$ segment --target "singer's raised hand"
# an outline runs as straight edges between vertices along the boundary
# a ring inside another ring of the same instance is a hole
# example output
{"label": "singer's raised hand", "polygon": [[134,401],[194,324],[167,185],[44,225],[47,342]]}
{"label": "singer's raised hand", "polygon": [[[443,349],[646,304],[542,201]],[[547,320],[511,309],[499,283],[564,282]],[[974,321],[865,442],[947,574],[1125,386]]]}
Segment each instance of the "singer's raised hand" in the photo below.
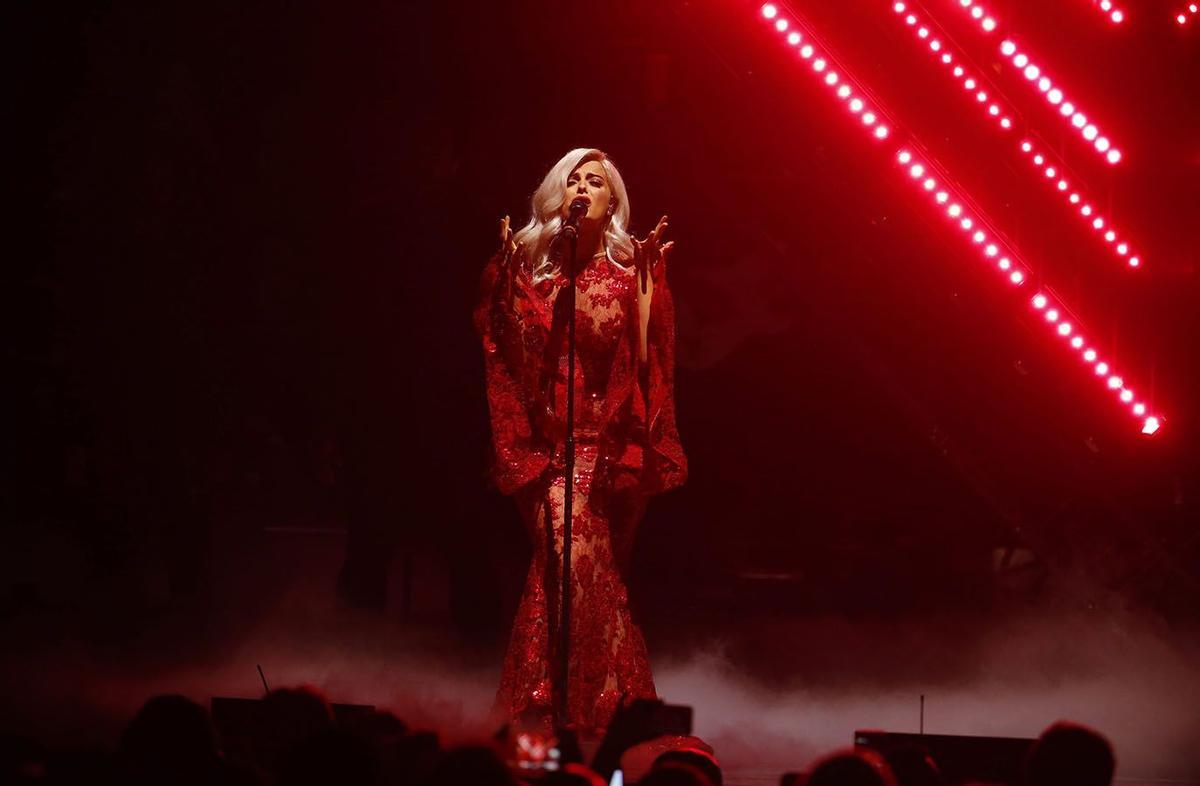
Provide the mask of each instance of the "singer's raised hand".
{"label": "singer's raised hand", "polygon": [[517,269],[521,263],[524,248],[524,244],[516,242],[510,226],[510,218],[507,214],[500,223],[500,232],[501,246],[499,252],[501,256],[500,273],[500,286],[497,291],[503,294],[504,302],[511,305],[513,301],[514,287],[514,280],[517,274]]}
{"label": "singer's raised hand", "polygon": [[665,214],[645,240],[638,240],[636,236],[630,235],[634,248],[634,262],[638,275],[640,295],[646,296],[653,290],[653,282],[660,278],[664,269],[666,253],[674,246],[673,241],[660,246],[664,232],[669,226]]}
{"label": "singer's raised hand", "polygon": [[661,245],[662,236],[668,226],[667,217],[663,216],[654,230],[642,241],[631,235],[631,240],[634,246],[634,263],[638,278],[638,285],[635,289],[639,316],[639,361],[644,362],[648,359],[648,330],[652,299],[656,282],[660,281],[665,271],[665,257],[674,245],[673,241]]}
{"label": "singer's raised hand", "polygon": [[501,252],[506,263],[513,258],[521,244],[517,244],[514,240],[514,234],[510,227],[510,218],[507,214],[501,222],[500,226]]}

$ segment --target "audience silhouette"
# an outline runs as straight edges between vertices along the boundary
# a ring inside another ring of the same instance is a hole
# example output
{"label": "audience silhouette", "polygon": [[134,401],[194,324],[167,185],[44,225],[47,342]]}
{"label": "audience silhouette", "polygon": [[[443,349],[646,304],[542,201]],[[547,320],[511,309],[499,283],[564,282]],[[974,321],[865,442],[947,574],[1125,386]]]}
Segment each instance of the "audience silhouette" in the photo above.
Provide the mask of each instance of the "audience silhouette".
{"label": "audience silhouette", "polygon": [[[402,720],[386,712],[367,712],[336,718],[329,701],[314,687],[274,690],[257,705],[253,744],[222,739],[205,707],[180,694],[151,697],[128,724],[113,755],[51,751],[20,735],[0,735],[0,782],[7,784],[119,784],[126,786],[508,786],[607,786],[625,749],[654,740],[671,748],[656,756],[647,773],[629,773],[645,786],[725,786],[727,778],[711,749],[655,734],[641,721],[652,716],[654,701],[619,712],[590,764],[586,764],[568,732],[562,733],[560,757],[533,763],[514,755],[521,731],[504,727],[487,743],[444,748],[436,733],[410,729]],[[1024,781],[1000,786],[1111,786],[1116,765],[1112,745],[1096,731],[1075,723],[1057,722],[1046,729],[1031,748],[1025,762]],[[946,780],[929,753],[918,748],[889,751],[887,758],[871,749],[857,748],[833,753],[816,761],[807,774],[789,774],[783,781],[811,786],[964,786]]]}

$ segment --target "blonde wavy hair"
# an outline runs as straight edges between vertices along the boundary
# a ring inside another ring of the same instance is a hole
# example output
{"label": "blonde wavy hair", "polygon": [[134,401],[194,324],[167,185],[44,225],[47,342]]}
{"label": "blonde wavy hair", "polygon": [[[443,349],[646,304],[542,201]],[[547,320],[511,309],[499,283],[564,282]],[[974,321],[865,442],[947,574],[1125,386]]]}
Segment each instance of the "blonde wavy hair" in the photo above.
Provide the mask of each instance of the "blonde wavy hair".
{"label": "blonde wavy hair", "polygon": [[602,150],[590,148],[576,148],[564,155],[547,173],[531,197],[531,217],[528,223],[513,236],[515,242],[524,244],[532,270],[532,278],[535,283],[554,277],[558,272],[559,264],[550,254],[552,242],[562,226],[561,210],[567,190],[567,181],[571,173],[584,164],[594,160],[600,162],[608,178],[613,210],[603,229],[603,244],[610,258],[622,265],[633,257],[633,246],[627,230],[630,212],[628,196],[622,177],[616,167]]}

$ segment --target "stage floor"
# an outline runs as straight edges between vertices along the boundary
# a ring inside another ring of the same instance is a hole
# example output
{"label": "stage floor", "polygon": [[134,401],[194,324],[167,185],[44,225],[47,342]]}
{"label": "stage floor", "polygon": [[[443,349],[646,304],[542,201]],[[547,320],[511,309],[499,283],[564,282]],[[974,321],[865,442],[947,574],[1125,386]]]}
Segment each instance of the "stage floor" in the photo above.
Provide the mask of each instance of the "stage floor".
{"label": "stage floor", "polygon": [[[644,622],[658,691],[667,701],[695,707],[695,734],[713,745],[731,784],[774,784],[785,770],[802,770],[821,754],[850,745],[855,728],[916,732],[920,697],[925,696],[925,729],[928,733],[1032,737],[1057,719],[1089,723],[1110,737],[1118,751],[1118,781],[1127,784],[1200,784],[1200,662],[1197,636],[1128,610],[1045,602],[989,617],[869,618],[784,616],[748,608],[737,620],[724,616],[708,630],[674,628],[660,619]],[[497,684],[506,631],[468,636],[450,627],[435,559],[415,561],[411,616],[355,610],[338,603],[333,590],[343,550],[342,534],[332,530],[267,534],[262,542],[227,559],[205,596],[137,615],[120,614],[121,588],[104,584],[26,605],[5,621],[5,664],[0,676],[5,726],[28,729],[53,746],[110,746],[139,705],[151,694],[178,691],[203,702],[212,696],[259,697],[263,689],[255,666],[261,665],[272,686],[314,684],[336,702],[371,704],[392,711],[414,727],[438,729],[448,744],[478,738]],[[58,554],[60,572],[73,570],[70,555]],[[391,600],[402,584],[396,575]]]}

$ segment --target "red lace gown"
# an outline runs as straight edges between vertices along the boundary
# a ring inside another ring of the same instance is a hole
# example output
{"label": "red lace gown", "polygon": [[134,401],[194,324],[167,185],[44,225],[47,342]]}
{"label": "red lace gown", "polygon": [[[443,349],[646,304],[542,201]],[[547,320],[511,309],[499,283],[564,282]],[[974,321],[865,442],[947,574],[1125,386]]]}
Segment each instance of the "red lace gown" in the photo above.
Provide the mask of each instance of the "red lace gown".
{"label": "red lace gown", "polygon": [[[634,533],[650,496],[684,483],[688,468],[676,429],[673,404],[674,310],[664,276],[655,283],[647,332],[648,358],[643,365],[638,358],[639,331],[634,269],[603,255],[589,261],[577,278],[576,329],[576,452],[572,534],[572,599],[567,719],[581,731],[595,733],[605,729],[620,700],[656,697],[643,636],[630,617],[624,577]],[[498,255],[485,268],[475,323],[483,341],[494,452],[492,479],[500,492],[514,497],[533,545],[533,557],[511,636],[492,717],[502,722],[533,711],[547,727],[551,721],[557,672],[565,480],[564,451],[567,367],[565,275],[533,285],[524,260],[508,260]]]}

